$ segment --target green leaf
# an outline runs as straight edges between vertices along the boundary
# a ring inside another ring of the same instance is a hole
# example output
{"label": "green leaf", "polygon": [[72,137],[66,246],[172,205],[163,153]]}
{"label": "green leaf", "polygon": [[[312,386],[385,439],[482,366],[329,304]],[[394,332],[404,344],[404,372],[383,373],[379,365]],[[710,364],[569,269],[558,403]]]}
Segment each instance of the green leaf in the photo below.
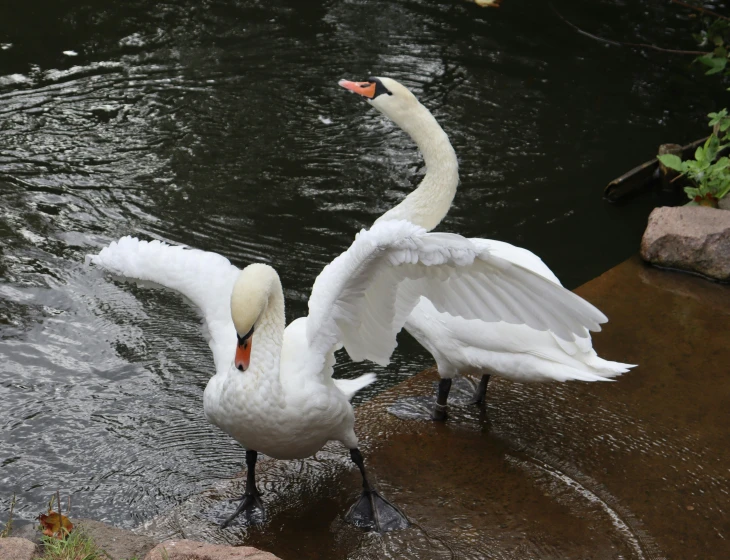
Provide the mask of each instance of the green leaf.
{"label": "green leaf", "polygon": [[705,143],[704,148],[705,152],[704,154],[706,161],[710,162],[714,161],[718,151],[719,147],[719,138],[712,133]]}
{"label": "green leaf", "polygon": [[728,181],[728,182],[724,187],[717,191],[716,196],[719,200],[720,199],[726,196],[730,190],[730,181]]}
{"label": "green leaf", "polygon": [[728,58],[723,58],[721,59],[714,59],[716,63],[712,68],[705,73],[707,75],[713,75],[722,72],[725,68],[727,64]]}
{"label": "green leaf", "polygon": [[695,157],[696,162],[702,162],[706,161],[706,155],[705,149],[701,146],[699,146],[696,150],[694,158]]}
{"label": "green leaf", "polygon": [[711,119],[708,126],[713,126],[717,124],[728,116],[727,109],[720,110],[722,111],[709,113],[708,116]]}
{"label": "green leaf", "polygon": [[672,154],[657,155],[657,159],[668,168],[678,171],[683,171],[682,161],[680,157],[676,155]]}
{"label": "green leaf", "polygon": [[729,157],[722,157],[714,164],[713,169],[716,171],[720,171],[726,169],[729,165],[730,167],[730,159],[727,158]]}
{"label": "green leaf", "polygon": [[716,57],[710,54],[696,58],[699,62],[710,68],[706,73],[706,75],[715,74],[720,72],[725,69],[728,59],[724,58]]}
{"label": "green leaf", "polygon": [[700,189],[692,187],[686,187],[685,186],[684,191],[689,197],[693,199],[696,196],[701,196]]}

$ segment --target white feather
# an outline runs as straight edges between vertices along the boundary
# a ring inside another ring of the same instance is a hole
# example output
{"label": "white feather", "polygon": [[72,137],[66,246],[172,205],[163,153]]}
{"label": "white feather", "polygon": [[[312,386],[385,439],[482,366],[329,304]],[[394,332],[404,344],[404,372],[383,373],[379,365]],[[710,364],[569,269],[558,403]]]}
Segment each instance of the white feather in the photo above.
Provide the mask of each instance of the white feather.
{"label": "white feather", "polygon": [[[503,273],[454,274],[441,268],[427,277],[432,281],[437,278],[447,284],[436,290],[424,285],[398,286],[391,331],[397,328],[407,319],[404,327],[435,356],[442,377],[451,377],[457,373],[482,374],[495,373],[518,380],[579,379],[590,381],[611,377],[627,371],[630,365],[602,360],[593,350],[589,332],[606,319],[600,314],[575,320],[570,314],[579,311],[575,306],[577,299],[555,299],[533,278],[522,276],[516,280],[509,272],[509,268],[495,260],[492,264]],[[373,229],[387,220],[404,220],[429,230],[437,226],[449,210],[458,184],[458,165],[455,153],[445,133],[430,113],[404,86],[389,78],[381,78],[381,82],[392,94],[375,97],[370,103],[404,130],[418,146],[423,156],[427,172],[420,185],[402,202],[379,218]],[[499,241],[471,238],[471,243],[480,252],[529,270],[558,285],[559,280],[539,257],[529,251]],[[409,305],[418,294],[424,295],[409,317]],[[390,347],[386,340],[381,340],[379,346],[381,353]],[[374,328],[369,315],[363,314],[369,329]],[[564,320],[558,325],[553,320],[564,313]],[[347,335],[356,335],[358,331],[349,327]],[[422,264],[432,264],[423,257]]]}
{"label": "white feather", "polygon": [[189,300],[203,317],[204,333],[212,351],[217,373],[228,369],[235,351],[236,338],[230,311],[230,297],[233,285],[240,271],[224,257],[218,254],[179,246],[172,246],[156,240],[149,242],[126,236],[104,248],[99,254],[87,257],[88,261],[126,279],[147,281],[178,292]]}
{"label": "white feather", "polygon": [[340,340],[353,360],[367,359],[386,365],[396,345],[396,336],[421,297],[427,298],[437,311],[468,320],[501,321],[524,324],[541,331],[549,330],[570,343],[590,330],[599,330],[606,317],[584,300],[560,286],[521,266],[491,254],[487,248],[455,234],[430,233],[408,222],[391,220],[377,223],[369,231],[361,231],[350,248],[328,265],[316,279],[309,302],[307,336],[312,346],[327,349]]}

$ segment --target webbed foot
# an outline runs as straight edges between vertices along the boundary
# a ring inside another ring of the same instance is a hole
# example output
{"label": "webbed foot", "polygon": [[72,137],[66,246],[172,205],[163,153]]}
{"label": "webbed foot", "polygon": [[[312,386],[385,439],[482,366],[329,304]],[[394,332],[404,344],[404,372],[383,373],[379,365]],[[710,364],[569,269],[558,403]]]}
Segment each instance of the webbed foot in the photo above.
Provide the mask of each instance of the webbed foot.
{"label": "webbed foot", "polygon": [[380,533],[407,528],[409,523],[404,513],[396,506],[384,498],[375,490],[364,491],[360,497],[350,509],[345,518],[350,523],[357,527],[374,530]]}
{"label": "webbed foot", "polygon": [[263,522],[266,517],[264,507],[260,499],[261,493],[256,487],[255,478],[255,467],[258,453],[254,450],[247,450],[246,455],[247,475],[246,488],[243,496],[235,512],[221,524],[221,528],[225,528],[229,526],[234,519],[244,512],[250,524],[258,524]]}
{"label": "webbed foot", "polygon": [[247,520],[252,524],[259,524],[265,521],[266,517],[265,510],[260,498],[260,493],[256,491],[249,494],[245,494],[241,500],[235,512],[230,516],[221,524],[221,528],[225,528],[229,526],[233,520],[239,516],[240,514],[245,512]]}

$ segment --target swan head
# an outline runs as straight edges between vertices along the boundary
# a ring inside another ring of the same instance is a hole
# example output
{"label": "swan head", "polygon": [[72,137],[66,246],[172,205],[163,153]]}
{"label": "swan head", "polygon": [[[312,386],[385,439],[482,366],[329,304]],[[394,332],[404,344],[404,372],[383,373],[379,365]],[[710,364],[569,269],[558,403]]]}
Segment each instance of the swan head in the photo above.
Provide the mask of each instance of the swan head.
{"label": "swan head", "polygon": [[248,266],[241,271],[235,281],[231,297],[231,315],[237,334],[237,346],[234,363],[236,368],[242,371],[248,370],[253,339],[257,324],[267,308],[272,289],[279,281],[278,275],[272,267],[259,263],[255,263]]}
{"label": "swan head", "polygon": [[370,77],[367,81],[357,82],[341,80],[337,84],[361,96],[370,104],[395,122],[399,122],[401,117],[422,106],[410,90],[395,80],[387,77]]}

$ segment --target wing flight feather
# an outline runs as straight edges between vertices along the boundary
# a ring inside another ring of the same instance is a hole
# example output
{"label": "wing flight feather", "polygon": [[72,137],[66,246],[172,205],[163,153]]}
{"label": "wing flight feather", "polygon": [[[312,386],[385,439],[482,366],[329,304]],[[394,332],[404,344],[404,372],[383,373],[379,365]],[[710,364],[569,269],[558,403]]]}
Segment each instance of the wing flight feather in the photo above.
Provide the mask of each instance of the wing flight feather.
{"label": "wing flight feather", "polygon": [[342,343],[353,360],[369,359],[380,364],[387,364],[396,344],[396,336],[422,295],[430,300],[438,311],[465,318],[491,322],[502,321],[514,324],[525,324],[537,330],[549,330],[562,340],[572,342],[586,335],[586,330],[598,331],[607,318],[588,302],[557,284],[521,266],[493,254],[489,246],[476,244],[457,234],[431,233],[407,221],[386,221],[360,232],[351,247],[326,266],[315,282],[309,302],[307,336],[310,344],[325,352],[338,342]]}

